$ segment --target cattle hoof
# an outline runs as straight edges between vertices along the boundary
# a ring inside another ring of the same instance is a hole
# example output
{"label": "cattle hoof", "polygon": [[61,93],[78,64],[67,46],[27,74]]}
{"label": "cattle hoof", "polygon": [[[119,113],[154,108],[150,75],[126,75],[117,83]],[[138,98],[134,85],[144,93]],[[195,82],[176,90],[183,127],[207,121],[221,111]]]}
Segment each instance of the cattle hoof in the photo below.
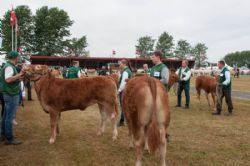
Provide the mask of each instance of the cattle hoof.
{"label": "cattle hoof", "polygon": [[97,134],[97,136],[102,136],[102,132],[100,131],[98,131]]}
{"label": "cattle hoof", "polygon": [[55,140],[51,138],[49,141],[49,144],[53,144],[55,141]]}
{"label": "cattle hoof", "polygon": [[114,142],[115,141],[117,140],[117,136],[113,136],[112,138]]}

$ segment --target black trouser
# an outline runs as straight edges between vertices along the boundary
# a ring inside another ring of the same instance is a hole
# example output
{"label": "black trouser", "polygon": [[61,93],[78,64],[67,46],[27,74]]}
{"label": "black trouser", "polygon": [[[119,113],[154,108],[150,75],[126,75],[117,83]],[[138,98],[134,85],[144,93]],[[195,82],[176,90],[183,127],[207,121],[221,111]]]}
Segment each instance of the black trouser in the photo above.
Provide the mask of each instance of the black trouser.
{"label": "black trouser", "polygon": [[121,108],[120,122],[120,124],[123,124],[125,119],[124,113],[122,107],[123,93],[124,92],[120,92],[119,95],[120,104]]}
{"label": "black trouser", "polygon": [[188,82],[184,81],[180,81],[179,83],[178,90],[177,95],[178,93],[178,101],[177,105],[180,106],[181,106],[182,91],[184,90],[186,99],[186,106],[189,107],[190,99],[190,94],[189,92],[190,88],[190,84]]}
{"label": "black trouser", "polygon": [[218,96],[217,107],[217,112],[220,113],[222,109],[222,102],[224,96],[226,101],[226,102],[228,106],[228,112],[232,113],[233,109],[233,106],[231,96],[231,90],[221,90],[221,93],[219,98]]}
{"label": "black trouser", "polygon": [[27,90],[28,95],[27,96],[28,100],[32,100],[31,88],[31,84],[29,80],[26,85],[27,89]]}
{"label": "black trouser", "polygon": [[3,93],[1,91],[0,93],[0,99],[2,107],[1,112],[1,117],[3,117],[5,104],[3,97]]}

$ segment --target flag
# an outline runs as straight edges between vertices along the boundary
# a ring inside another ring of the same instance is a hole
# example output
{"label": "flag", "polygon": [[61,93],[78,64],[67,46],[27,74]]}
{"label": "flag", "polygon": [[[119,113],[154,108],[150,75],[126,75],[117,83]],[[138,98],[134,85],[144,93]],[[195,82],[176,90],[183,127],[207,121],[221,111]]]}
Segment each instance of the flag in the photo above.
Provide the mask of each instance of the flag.
{"label": "flag", "polygon": [[10,22],[11,26],[14,26],[16,22],[17,21],[15,12],[12,6],[12,9],[10,17]]}

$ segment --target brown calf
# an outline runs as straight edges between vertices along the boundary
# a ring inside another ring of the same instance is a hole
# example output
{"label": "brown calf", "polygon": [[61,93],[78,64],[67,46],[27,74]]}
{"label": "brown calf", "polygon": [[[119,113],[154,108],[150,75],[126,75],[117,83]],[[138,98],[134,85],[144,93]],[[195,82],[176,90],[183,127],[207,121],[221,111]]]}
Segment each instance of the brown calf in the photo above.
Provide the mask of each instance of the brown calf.
{"label": "brown calf", "polygon": [[216,108],[216,102],[215,97],[217,93],[216,94],[216,89],[218,84],[218,80],[217,77],[208,76],[204,76],[204,75],[202,76],[198,76],[196,79],[195,88],[196,86],[197,96],[200,101],[200,96],[202,88],[205,92],[206,98],[208,102],[209,107],[210,107],[210,103],[208,95],[210,92],[213,100],[214,106],[214,111]]}
{"label": "brown calf", "polygon": [[104,132],[106,122],[109,117],[112,121],[113,125],[113,141],[118,137],[117,128],[116,124],[118,111],[117,94],[116,86],[113,80],[107,77],[101,76],[93,77],[89,77],[74,79],[61,79],[53,77],[49,71],[47,65],[29,65],[25,67],[26,75],[31,81],[34,81],[35,89],[42,107],[43,107],[44,111],[50,114],[51,130],[51,136],[49,142],[51,144],[55,142],[56,138],[56,131],[59,132],[59,124],[58,120],[61,112],[71,110],[78,109],[83,110],[89,106],[94,104],[98,104],[100,110],[101,118],[101,127],[97,134],[100,135]]}
{"label": "brown calf", "polygon": [[169,124],[170,120],[169,104],[168,99],[168,95],[164,87],[160,81],[154,78],[145,75],[131,78],[127,83],[124,91],[123,102],[123,108],[127,122],[129,131],[130,141],[129,147],[136,146],[136,166],[140,166],[143,152],[144,144],[145,148],[152,152],[159,148],[161,157],[161,165],[164,166],[166,165],[165,159],[166,153],[166,140],[167,128]]}

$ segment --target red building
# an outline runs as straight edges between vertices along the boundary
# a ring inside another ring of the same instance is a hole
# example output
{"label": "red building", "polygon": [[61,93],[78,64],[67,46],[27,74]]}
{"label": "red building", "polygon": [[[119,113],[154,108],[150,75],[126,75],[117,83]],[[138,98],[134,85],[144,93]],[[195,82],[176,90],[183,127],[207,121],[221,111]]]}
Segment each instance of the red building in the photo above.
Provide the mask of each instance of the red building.
{"label": "red building", "polygon": [[[97,69],[102,67],[103,66],[107,66],[108,63],[118,63],[118,61],[124,59],[124,58],[111,58],[105,57],[107,58],[101,57],[76,57],[72,56],[68,57],[50,56],[31,56],[30,59],[32,64],[45,64],[49,66],[65,66],[69,67],[72,61],[79,61],[81,67],[93,68]],[[129,60],[130,63],[133,68],[142,68],[143,64],[148,63],[149,67],[153,66],[152,62],[150,59],[140,58],[125,58],[125,59]],[[181,60],[168,59],[164,59],[162,60],[168,67],[169,68],[175,68],[175,69],[181,66]],[[194,60],[189,60],[189,66],[191,69],[194,65]]]}

